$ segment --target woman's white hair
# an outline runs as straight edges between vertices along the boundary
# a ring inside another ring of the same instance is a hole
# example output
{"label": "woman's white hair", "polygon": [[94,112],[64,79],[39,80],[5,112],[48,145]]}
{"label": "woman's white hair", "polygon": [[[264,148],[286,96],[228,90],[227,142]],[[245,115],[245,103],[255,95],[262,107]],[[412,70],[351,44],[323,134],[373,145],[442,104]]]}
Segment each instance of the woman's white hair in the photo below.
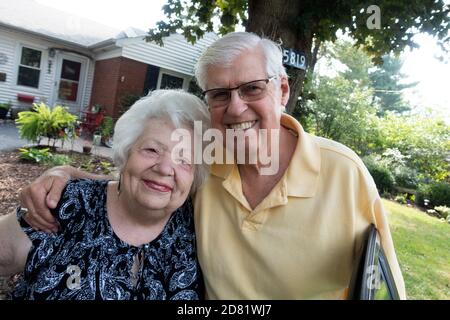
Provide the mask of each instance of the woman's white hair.
{"label": "woman's white hair", "polygon": [[[127,161],[131,148],[144,131],[150,119],[159,119],[170,120],[176,128],[187,127],[193,130],[194,134],[198,134],[201,136],[204,131],[210,127],[210,120],[209,113],[206,106],[203,101],[194,95],[181,90],[155,90],[133,104],[118,120],[114,128],[113,145],[113,161],[121,172]],[[203,163],[195,166],[194,179],[190,194],[193,194],[207,178],[209,173],[209,166]],[[196,132],[199,128],[194,127],[194,121],[201,121],[202,127],[202,132]]]}
{"label": "woman's white hair", "polygon": [[280,45],[267,38],[262,38],[254,33],[244,32],[234,32],[227,34],[223,37],[217,40],[206,49],[200,57],[195,68],[195,74],[198,85],[203,90],[209,89],[207,86],[207,70],[209,66],[218,65],[227,67],[241,54],[248,50],[260,47],[264,56],[265,60],[267,76],[288,76],[282,62],[282,51]]}

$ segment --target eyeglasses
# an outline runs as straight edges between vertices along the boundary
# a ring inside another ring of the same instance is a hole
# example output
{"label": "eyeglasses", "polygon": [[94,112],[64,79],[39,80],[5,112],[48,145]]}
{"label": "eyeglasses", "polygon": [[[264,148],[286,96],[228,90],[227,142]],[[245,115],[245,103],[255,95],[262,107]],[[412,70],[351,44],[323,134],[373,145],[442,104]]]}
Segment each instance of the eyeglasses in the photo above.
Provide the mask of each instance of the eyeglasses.
{"label": "eyeglasses", "polygon": [[203,92],[203,96],[204,95],[209,107],[214,108],[221,107],[226,105],[230,102],[231,98],[232,91],[237,90],[239,95],[241,99],[247,102],[255,101],[261,99],[265,97],[267,93],[267,84],[278,77],[273,76],[266,79],[255,80],[245,83],[233,88],[216,88],[207,90]]}

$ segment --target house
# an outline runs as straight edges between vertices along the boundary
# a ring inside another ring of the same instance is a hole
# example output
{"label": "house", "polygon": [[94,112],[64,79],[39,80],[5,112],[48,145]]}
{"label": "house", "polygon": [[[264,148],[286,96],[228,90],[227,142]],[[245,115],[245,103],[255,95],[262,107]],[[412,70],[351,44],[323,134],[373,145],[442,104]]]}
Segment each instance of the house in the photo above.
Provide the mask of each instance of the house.
{"label": "house", "polygon": [[164,88],[182,88],[187,90],[193,78],[193,67],[202,51],[218,37],[214,33],[209,33],[194,45],[187,42],[182,35],[175,34],[165,38],[163,47],[145,41],[145,32],[134,28],[121,31],[108,27],[87,19],[75,16],[30,0],[1,0],[0,5],[0,102],[11,102],[14,110],[29,109],[33,102],[44,102],[51,106],[59,104],[67,106],[71,113],[80,115],[83,111],[94,105],[101,105],[108,115],[117,118],[126,99],[147,94],[149,90]]}

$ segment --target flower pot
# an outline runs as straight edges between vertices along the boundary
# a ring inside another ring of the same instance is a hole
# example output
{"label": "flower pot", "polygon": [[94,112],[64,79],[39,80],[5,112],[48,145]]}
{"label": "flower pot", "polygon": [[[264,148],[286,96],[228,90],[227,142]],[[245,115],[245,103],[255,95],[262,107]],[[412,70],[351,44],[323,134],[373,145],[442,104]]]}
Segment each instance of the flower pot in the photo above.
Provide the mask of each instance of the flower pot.
{"label": "flower pot", "polygon": [[94,133],[93,138],[92,144],[95,146],[100,146],[101,144],[101,137],[102,139],[101,135],[97,134],[95,134]]}
{"label": "flower pot", "polygon": [[86,154],[90,154],[91,150],[92,147],[90,146],[83,146],[83,153]]}

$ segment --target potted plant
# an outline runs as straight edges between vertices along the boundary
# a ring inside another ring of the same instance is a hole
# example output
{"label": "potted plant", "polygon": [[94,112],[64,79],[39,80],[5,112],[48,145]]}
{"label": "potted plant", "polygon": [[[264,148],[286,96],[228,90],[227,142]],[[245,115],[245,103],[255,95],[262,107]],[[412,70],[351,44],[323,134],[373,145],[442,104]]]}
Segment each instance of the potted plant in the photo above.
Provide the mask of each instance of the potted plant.
{"label": "potted plant", "polygon": [[8,113],[11,107],[11,103],[9,102],[7,103],[0,103],[0,119],[6,119]]}
{"label": "potted plant", "polygon": [[112,146],[112,139],[114,127],[113,119],[109,116],[105,116],[103,119],[99,129],[102,137],[101,140],[103,145],[110,147]]}
{"label": "potted plant", "polygon": [[86,154],[90,154],[92,147],[90,144],[84,144],[82,148],[83,153]]}
{"label": "potted plant", "polygon": [[102,136],[100,132],[101,131],[95,131],[93,135],[93,139],[92,144],[95,146],[100,146],[101,144]]}

